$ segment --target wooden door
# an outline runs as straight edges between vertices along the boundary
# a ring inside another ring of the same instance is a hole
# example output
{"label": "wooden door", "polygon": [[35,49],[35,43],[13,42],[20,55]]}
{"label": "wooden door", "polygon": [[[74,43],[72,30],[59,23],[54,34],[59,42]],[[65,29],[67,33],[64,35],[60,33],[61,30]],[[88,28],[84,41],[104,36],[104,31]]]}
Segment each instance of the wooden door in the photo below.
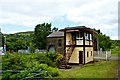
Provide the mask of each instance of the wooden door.
{"label": "wooden door", "polygon": [[83,64],[83,51],[79,51],[79,64]]}

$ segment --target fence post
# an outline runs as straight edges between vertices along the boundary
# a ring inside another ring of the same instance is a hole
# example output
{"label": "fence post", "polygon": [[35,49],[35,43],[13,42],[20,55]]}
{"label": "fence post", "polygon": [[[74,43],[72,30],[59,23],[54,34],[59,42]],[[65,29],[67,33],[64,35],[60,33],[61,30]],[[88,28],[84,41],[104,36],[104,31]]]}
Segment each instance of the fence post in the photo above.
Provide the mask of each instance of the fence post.
{"label": "fence post", "polygon": [[107,60],[107,50],[106,52],[106,62]]}
{"label": "fence post", "polygon": [[110,50],[110,58],[111,56],[111,48]]}
{"label": "fence post", "polygon": [[99,56],[99,52],[98,50],[98,54]]}

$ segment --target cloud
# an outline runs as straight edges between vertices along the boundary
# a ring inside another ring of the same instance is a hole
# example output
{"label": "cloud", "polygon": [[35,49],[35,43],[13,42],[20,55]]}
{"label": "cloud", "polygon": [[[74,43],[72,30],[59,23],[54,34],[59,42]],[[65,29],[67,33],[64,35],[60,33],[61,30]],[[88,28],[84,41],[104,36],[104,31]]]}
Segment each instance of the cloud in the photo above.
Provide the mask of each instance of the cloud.
{"label": "cloud", "polygon": [[68,15],[67,14],[67,19],[72,21],[75,22],[79,22],[85,24],[94,24],[92,25],[99,24],[110,24],[114,22],[115,23],[117,23],[117,16],[118,18],[117,13],[117,7],[118,9],[117,5],[117,1],[113,0],[101,0],[100,2],[96,0],[96,1],[91,2],[93,3],[88,3],[74,9],[70,9]]}
{"label": "cloud", "polygon": [[70,9],[67,15],[67,19],[71,21],[76,22],[80,25],[81,23],[81,25],[85,25],[92,28],[100,29],[104,34],[111,35],[111,34],[108,34],[108,31],[111,31],[112,34],[112,28],[113,29],[117,30],[116,31],[115,35],[116,34],[117,36],[118,20],[118,11],[117,13],[118,7],[118,3],[117,5],[118,1],[116,0],[103,0],[99,1],[95,0],[96,1],[93,1],[90,3],[83,4],[83,5],[76,8]]}
{"label": "cloud", "polygon": [[[56,0],[0,0],[0,24],[9,24],[22,26],[33,27],[37,24],[39,23],[48,22],[61,22],[60,24],[58,23],[59,26],[62,22],[71,22],[73,23],[68,23],[68,25],[74,23],[76,23],[76,25],[84,25],[93,28],[100,29],[104,33],[110,35],[112,35],[107,33],[108,29],[110,32],[113,28],[114,29],[116,30],[118,21],[117,20],[118,14],[117,10],[118,6],[118,0],[100,0],[102,1],[94,0]],[[56,25],[55,25],[56,27],[58,26]],[[58,21],[55,21],[56,20]]]}
{"label": "cloud", "polygon": [[24,25],[25,23],[24,23],[25,21],[27,25],[28,23],[28,26],[30,26],[29,23],[34,24],[40,22],[40,23],[43,22],[53,21],[54,18],[66,15],[70,9],[74,9],[78,6],[83,5],[81,4],[90,2],[87,0],[83,1],[73,0],[75,1],[65,0],[49,0],[51,1],[45,0],[30,0],[32,1],[26,0],[1,0],[0,3],[0,13],[1,11],[0,16],[1,14],[0,19],[1,17],[0,21],[3,25],[3,23],[9,23],[7,22],[12,23],[18,25],[19,25],[19,22]]}
{"label": "cloud", "polygon": [[[110,39],[114,40],[118,40],[118,36],[111,36]],[[120,40],[120,39],[119,38],[119,40]]]}

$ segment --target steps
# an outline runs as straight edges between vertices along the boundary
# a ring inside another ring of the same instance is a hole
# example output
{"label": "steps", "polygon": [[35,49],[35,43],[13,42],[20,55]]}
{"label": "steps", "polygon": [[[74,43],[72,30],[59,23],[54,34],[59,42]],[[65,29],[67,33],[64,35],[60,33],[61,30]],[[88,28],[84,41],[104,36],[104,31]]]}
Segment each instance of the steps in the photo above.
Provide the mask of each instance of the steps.
{"label": "steps", "polygon": [[68,64],[68,63],[72,54],[72,53],[74,49],[74,45],[72,45],[72,46],[68,48],[66,54],[63,59],[62,61],[61,59],[61,63],[59,67],[61,69],[68,69],[73,68],[69,65]]}
{"label": "steps", "polygon": [[62,65],[58,68],[63,69],[70,69],[73,68],[69,65]]}
{"label": "steps", "polygon": [[73,68],[69,65],[68,65],[65,58],[62,59],[64,60],[62,60],[60,65],[59,68],[62,69],[68,69]]}
{"label": "steps", "polygon": [[74,45],[73,45],[69,48],[68,49],[66,55],[67,64],[69,61],[71,56],[74,49]]}

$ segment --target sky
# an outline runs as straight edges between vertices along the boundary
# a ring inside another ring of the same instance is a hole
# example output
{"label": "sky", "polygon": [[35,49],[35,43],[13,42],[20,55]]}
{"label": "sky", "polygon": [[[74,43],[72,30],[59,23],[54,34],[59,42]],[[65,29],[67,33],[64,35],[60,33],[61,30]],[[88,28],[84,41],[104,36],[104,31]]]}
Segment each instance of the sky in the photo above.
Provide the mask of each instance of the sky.
{"label": "sky", "polygon": [[35,27],[37,24],[48,23],[52,23],[52,28],[55,27],[61,29],[66,27],[83,26],[83,25],[90,28],[100,29],[102,33],[108,35],[106,36],[110,36],[110,38],[114,40],[118,39],[118,4],[119,0],[0,0],[0,26],[2,33],[8,33],[6,34],[12,33],[28,31],[33,31]]}

